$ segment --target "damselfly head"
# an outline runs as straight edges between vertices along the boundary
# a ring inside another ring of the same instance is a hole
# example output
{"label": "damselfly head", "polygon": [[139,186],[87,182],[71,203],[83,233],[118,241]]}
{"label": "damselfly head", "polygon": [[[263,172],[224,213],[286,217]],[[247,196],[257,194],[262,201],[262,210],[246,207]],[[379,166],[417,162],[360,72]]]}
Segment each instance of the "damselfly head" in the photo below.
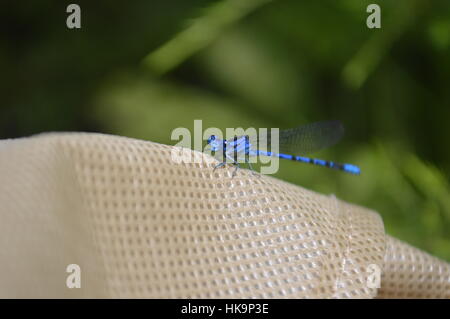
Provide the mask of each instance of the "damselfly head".
{"label": "damselfly head", "polygon": [[216,136],[215,135],[211,135],[207,140],[207,144],[212,144],[210,143],[216,139]]}
{"label": "damselfly head", "polygon": [[214,135],[212,135],[208,138],[207,143],[207,144],[211,146],[211,151],[215,152],[220,150],[221,144],[223,142]]}

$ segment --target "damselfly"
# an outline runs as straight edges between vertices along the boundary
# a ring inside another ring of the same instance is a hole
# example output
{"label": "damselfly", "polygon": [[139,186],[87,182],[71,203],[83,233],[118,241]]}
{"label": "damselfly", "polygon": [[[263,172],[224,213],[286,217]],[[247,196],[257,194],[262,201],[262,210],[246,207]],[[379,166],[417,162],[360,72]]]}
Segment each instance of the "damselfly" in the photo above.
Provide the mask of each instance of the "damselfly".
{"label": "damselfly", "polygon": [[[216,165],[215,169],[229,163],[236,166],[235,173],[240,163],[246,162],[252,170],[252,167],[248,157],[255,156],[268,156],[321,166],[343,171],[351,174],[360,175],[360,169],[358,166],[346,163],[342,164],[331,161],[307,157],[303,156],[323,149],[333,145],[342,138],[344,131],[342,124],[338,121],[323,121],[304,125],[290,129],[284,130],[280,130],[278,134],[269,133],[264,136],[255,135],[251,136],[246,135],[229,139],[221,139],[214,135],[210,136],[207,141],[212,153],[222,152],[223,163]],[[272,152],[274,145],[278,145],[279,152]]]}

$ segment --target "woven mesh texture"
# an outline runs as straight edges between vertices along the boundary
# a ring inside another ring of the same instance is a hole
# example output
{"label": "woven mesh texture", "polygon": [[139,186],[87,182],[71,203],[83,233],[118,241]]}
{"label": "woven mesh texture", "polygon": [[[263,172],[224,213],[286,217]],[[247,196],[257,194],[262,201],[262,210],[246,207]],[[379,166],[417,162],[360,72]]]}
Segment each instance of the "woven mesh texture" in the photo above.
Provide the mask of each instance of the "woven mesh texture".
{"label": "woven mesh texture", "polygon": [[[172,147],[133,139],[97,134],[47,134],[21,139],[0,141],[0,260],[2,267],[0,274],[0,297],[33,297],[86,298],[90,297],[145,298],[352,298],[395,297],[449,297],[450,281],[448,264],[385,235],[381,218],[375,212],[265,176],[256,176],[245,170],[239,170],[236,177],[232,177],[233,168],[211,170],[216,163],[176,164],[171,159]],[[80,264],[82,289],[66,288],[66,266],[70,264]],[[372,263],[383,270],[381,289],[369,288],[367,282],[367,269]],[[196,156],[207,156],[193,151]]]}
{"label": "woven mesh texture", "polygon": [[385,256],[384,271],[382,275],[381,290],[380,288],[378,298],[450,298],[450,269],[449,264],[442,261],[402,242],[394,238],[387,236],[387,251]]}

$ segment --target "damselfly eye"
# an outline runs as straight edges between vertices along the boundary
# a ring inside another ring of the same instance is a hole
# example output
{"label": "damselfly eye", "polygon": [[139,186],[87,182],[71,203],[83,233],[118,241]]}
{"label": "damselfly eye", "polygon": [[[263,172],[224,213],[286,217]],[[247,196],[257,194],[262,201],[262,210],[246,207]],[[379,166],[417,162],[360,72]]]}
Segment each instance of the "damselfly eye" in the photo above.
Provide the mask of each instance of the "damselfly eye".
{"label": "damselfly eye", "polygon": [[214,141],[216,137],[214,136],[216,135],[212,135],[208,138],[207,143],[209,144],[213,141]]}

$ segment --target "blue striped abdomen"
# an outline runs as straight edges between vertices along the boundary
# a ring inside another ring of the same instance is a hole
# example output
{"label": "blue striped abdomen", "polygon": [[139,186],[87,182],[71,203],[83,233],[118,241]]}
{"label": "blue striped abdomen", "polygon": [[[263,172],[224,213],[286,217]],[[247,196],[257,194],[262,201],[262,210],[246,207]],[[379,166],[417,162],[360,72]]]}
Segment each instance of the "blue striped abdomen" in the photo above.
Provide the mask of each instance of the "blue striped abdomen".
{"label": "blue striped abdomen", "polygon": [[342,164],[331,161],[300,156],[296,156],[287,154],[279,154],[271,152],[260,151],[256,151],[256,155],[271,156],[278,157],[284,159],[307,163],[320,166],[328,167],[334,169],[340,170],[351,174],[360,175],[360,167],[350,164]]}

